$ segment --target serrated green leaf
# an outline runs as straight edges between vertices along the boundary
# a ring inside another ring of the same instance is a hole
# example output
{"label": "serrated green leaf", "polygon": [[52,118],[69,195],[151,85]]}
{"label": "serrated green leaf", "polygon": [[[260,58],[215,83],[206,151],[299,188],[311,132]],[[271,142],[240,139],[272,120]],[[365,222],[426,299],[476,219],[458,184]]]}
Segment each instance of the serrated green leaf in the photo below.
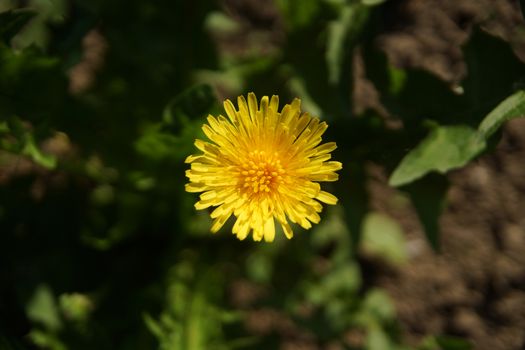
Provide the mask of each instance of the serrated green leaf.
{"label": "serrated green leaf", "polygon": [[438,172],[443,174],[450,170],[461,167],[484,150],[486,143],[484,139],[473,129],[467,126],[443,126],[435,129],[414,149],[406,155],[390,177],[389,184],[393,186],[402,186],[420,178],[431,172]]}
{"label": "serrated green leaf", "polygon": [[406,262],[407,258],[404,238],[402,230],[398,223],[383,214],[372,212],[365,217],[361,237],[361,249],[368,253],[385,259],[394,264],[400,264]]}
{"label": "serrated green leaf", "polygon": [[520,90],[507,98],[502,102],[484,118],[479,126],[478,130],[485,138],[489,138],[504,122],[512,119],[525,116],[525,90]]}
{"label": "serrated green leaf", "polygon": [[0,13],[0,38],[5,44],[9,44],[10,40],[37,14],[34,10],[26,9],[18,9],[16,10],[11,10],[4,12]]}

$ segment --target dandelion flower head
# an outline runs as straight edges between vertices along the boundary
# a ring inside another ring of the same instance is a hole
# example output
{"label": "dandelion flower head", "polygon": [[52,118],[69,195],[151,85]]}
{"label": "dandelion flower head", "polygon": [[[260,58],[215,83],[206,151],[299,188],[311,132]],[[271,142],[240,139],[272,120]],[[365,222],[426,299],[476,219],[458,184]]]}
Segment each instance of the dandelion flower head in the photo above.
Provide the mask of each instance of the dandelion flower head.
{"label": "dandelion flower head", "polygon": [[313,223],[319,223],[323,203],[334,205],[338,202],[335,196],[321,189],[319,182],[337,180],[342,163],[330,160],[332,151],[336,149],[336,142],[321,143],[327,124],[306,113],[301,113],[299,98],[286,105],[278,112],[278,96],[262,97],[259,106],[255,94],[250,93],[247,100],[242,96],[238,97],[238,111],[230,100],[224,101],[224,108],[228,117],[209,115],[202,129],[211,142],[196,139],[195,145],[203,154],[188,156],[185,163],[191,163],[191,168],[185,172],[190,182],[185,186],[187,192],[201,192],[200,199],[195,205],[198,210],[214,207],[210,215],[213,220],[210,232],[216,233],[232,215],[237,218],[231,231],[242,241],[252,232],[254,241],[273,241],[275,236],[275,222],[281,225],[286,238],[294,236],[289,221],[309,230]]}

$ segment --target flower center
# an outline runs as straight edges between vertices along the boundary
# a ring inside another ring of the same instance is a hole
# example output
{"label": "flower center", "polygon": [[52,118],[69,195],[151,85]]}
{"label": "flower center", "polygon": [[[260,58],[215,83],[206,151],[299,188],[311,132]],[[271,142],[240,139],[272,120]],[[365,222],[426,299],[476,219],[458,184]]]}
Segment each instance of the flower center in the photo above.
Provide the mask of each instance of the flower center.
{"label": "flower center", "polygon": [[278,153],[268,154],[263,151],[253,151],[248,154],[248,161],[241,166],[241,186],[246,190],[253,193],[267,193],[275,189],[282,180],[282,176],[285,172],[278,157]]}

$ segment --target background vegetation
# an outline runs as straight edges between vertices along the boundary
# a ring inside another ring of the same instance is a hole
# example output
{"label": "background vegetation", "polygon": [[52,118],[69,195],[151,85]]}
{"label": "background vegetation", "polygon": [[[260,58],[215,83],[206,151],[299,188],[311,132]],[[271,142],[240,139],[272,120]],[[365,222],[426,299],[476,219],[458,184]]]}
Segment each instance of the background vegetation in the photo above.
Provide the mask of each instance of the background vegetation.
{"label": "background vegetation", "polygon": [[[396,302],[374,277],[379,272],[400,270],[413,259],[402,219],[381,209],[370,179],[383,183],[380,197],[400,213],[409,210],[420,223],[429,245],[440,254],[440,214],[445,210],[450,178],[447,174],[492,151],[500,139],[502,123],[525,114],[525,65],[517,56],[525,32],[520,23],[507,32],[491,30],[491,21],[505,22],[492,7],[456,14],[451,23],[465,32],[454,54],[461,68],[450,65],[439,71],[432,56],[407,61],[383,39],[403,27],[405,18],[397,16],[411,1],[352,0],[200,1],[7,0],[0,2],[0,336],[0,349],[372,349],[454,349],[483,348],[474,335],[443,326],[437,332],[415,331],[396,315]],[[340,198],[340,205],[325,210],[321,223],[308,232],[299,230],[291,242],[280,236],[272,245],[235,240],[224,228],[218,235],[209,235],[209,215],[194,210],[195,196],[184,192],[184,158],[192,152],[206,114],[222,114],[221,101],[250,91],[260,96],[278,94],[283,102],[300,97],[306,110],[329,122],[328,138],[340,146],[333,157],[345,164],[340,179],[330,190]],[[430,41],[445,29],[437,26],[422,35]],[[523,278],[513,285],[524,296]],[[425,323],[424,315],[413,315],[415,322]],[[519,17],[519,4],[509,2]],[[394,46],[403,51],[401,39]]]}

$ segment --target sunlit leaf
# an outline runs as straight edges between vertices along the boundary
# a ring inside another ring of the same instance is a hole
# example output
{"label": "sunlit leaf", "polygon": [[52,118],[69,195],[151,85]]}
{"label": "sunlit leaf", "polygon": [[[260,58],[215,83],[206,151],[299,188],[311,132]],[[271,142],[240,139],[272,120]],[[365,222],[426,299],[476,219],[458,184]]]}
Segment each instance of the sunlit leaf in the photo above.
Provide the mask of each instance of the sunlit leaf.
{"label": "sunlit leaf", "polygon": [[449,171],[463,166],[480,153],[485,148],[485,140],[479,136],[476,130],[466,126],[444,126],[435,128],[420,144],[406,155],[390,177],[389,183],[393,186],[402,186],[422,177],[429,172],[438,172],[443,174]]}
{"label": "sunlit leaf", "polygon": [[53,294],[50,288],[46,285],[42,284],[37,287],[27,306],[27,316],[34,322],[38,322],[45,326],[48,330],[57,330],[62,327],[62,323],[60,319],[56,302]]}
{"label": "sunlit leaf", "polygon": [[33,329],[28,335],[28,338],[35,344],[42,348],[53,350],[67,350],[66,345],[59,339],[57,335],[49,332],[45,332],[37,329]]}
{"label": "sunlit leaf", "polygon": [[483,119],[477,130],[464,126],[445,126],[436,128],[414,149],[406,155],[390,177],[389,183],[393,186],[402,186],[420,178],[426,174],[435,171],[443,174],[449,171],[463,166],[478,155],[485,149],[487,140],[505,121],[525,115],[525,91],[518,91],[503,101]]}

